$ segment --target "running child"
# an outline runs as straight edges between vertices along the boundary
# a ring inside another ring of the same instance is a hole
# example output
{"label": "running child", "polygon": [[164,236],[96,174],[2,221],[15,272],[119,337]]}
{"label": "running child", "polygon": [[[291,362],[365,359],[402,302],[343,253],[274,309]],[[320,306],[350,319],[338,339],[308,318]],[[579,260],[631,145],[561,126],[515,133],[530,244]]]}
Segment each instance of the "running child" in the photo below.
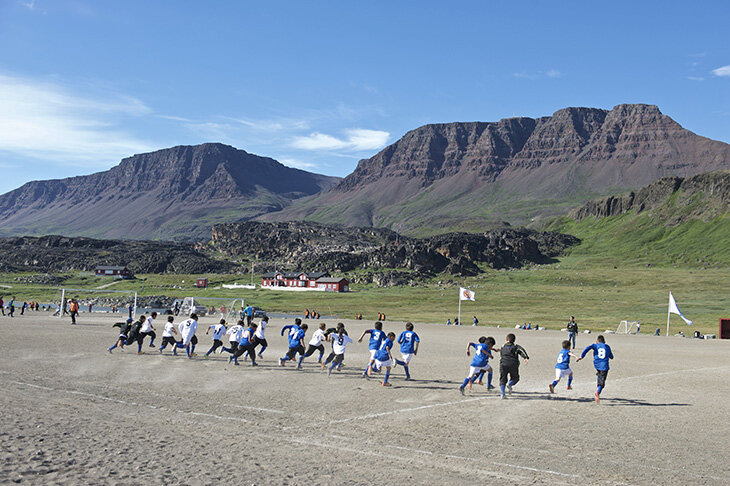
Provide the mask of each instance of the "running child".
{"label": "running child", "polygon": [[[343,323],[338,323],[336,328],[328,328],[325,332],[325,340],[330,342],[330,335],[335,334],[339,334],[340,329],[344,330],[344,335],[348,336],[348,334]],[[331,353],[328,356],[325,361],[322,365],[322,370],[328,364],[332,362],[336,355],[333,344]],[[342,364],[338,365],[338,370],[341,368]]]}
{"label": "running child", "polygon": [[529,357],[525,349],[519,345],[515,344],[516,336],[511,333],[506,336],[506,343],[501,347],[500,352],[501,356],[500,363],[500,395],[503,400],[505,397],[505,385],[510,394],[512,391],[512,387],[519,382],[519,360],[518,356],[522,357],[527,364]]}
{"label": "running child", "polygon": [[253,322],[250,322],[247,328],[242,332],[236,353],[229,357],[229,363],[233,360],[235,365],[239,365],[237,358],[247,352],[249,357],[250,357],[252,366],[258,366],[255,360],[254,336],[257,325]]}
{"label": "running child", "polygon": [[258,353],[258,357],[261,358],[263,353],[268,346],[267,341],[265,337],[265,331],[268,325],[269,316],[264,316],[259,324],[256,329],[254,337],[254,349],[259,345],[261,345],[261,349]]}
{"label": "running child", "polygon": [[397,365],[403,366],[406,376],[406,380],[412,380],[409,371],[409,363],[413,356],[417,355],[420,339],[417,334],[413,330],[414,328],[413,323],[409,322],[405,324],[406,330],[401,333],[397,341],[400,345],[400,350],[403,361],[395,359],[393,367]]}
{"label": "running child", "polygon": [[491,386],[491,381],[493,374],[492,370],[488,363],[488,359],[492,357],[491,350],[495,342],[493,338],[488,338],[483,336],[478,339],[478,343],[468,342],[466,350],[467,356],[470,356],[470,351],[473,346],[475,350],[475,354],[470,365],[469,374],[464,380],[459,389],[462,396],[467,385],[471,391],[471,386],[481,372],[488,371],[488,387]]}
{"label": "running child", "polygon": [[589,351],[592,350],[594,358],[594,366],[597,373],[597,388],[594,394],[595,400],[596,403],[600,403],[600,395],[605,386],[607,377],[609,370],[609,360],[614,358],[611,348],[605,343],[605,339],[603,335],[598,335],[595,343],[586,347],[583,351],[580,357],[575,360],[577,362],[584,358]]}
{"label": "running child", "polygon": [[571,347],[571,340],[564,340],[562,343],[562,348],[557,357],[557,362],[555,368],[555,379],[549,386],[549,390],[551,394],[554,393],[554,389],[562,377],[567,377],[567,390],[572,390],[573,371],[570,368],[570,358],[572,357],[579,360],[578,356],[577,356],[570,351]]}
{"label": "running child", "polygon": [[310,339],[308,348],[304,356],[305,358],[311,356],[314,352],[318,350],[319,354],[318,363],[322,364],[321,363],[325,348],[322,342],[325,336],[326,323],[320,323],[319,327],[313,334],[311,339]]}
{"label": "running child", "polygon": [[302,321],[298,318],[297,318],[294,325],[286,326],[282,330],[282,336],[285,329],[289,328],[289,333],[288,337],[289,345],[289,349],[285,356],[279,359],[280,366],[285,366],[285,362],[288,360],[293,360],[298,352],[300,356],[297,366],[297,369],[301,369],[301,363],[304,357],[305,352],[304,347],[304,339],[308,325],[306,324],[298,325]]}
{"label": "running child", "polygon": [[168,316],[162,335],[162,343],[159,349],[159,351],[161,354],[169,343],[173,351],[173,355],[177,355],[176,351],[177,347],[177,342],[174,336],[178,332],[175,328],[173,316]]}
{"label": "running child", "polygon": [[140,331],[140,339],[143,341],[145,337],[150,336],[150,340],[149,347],[155,348],[154,341],[156,337],[155,329],[153,325],[154,321],[158,315],[156,312],[152,312],[146,319],[142,324]]}
{"label": "running child", "polygon": [[244,321],[239,319],[236,325],[230,327],[226,332],[229,342],[229,347],[222,347],[220,352],[227,352],[233,355],[235,355],[238,349],[238,344],[241,339],[244,329]]}
{"label": "running child", "polygon": [[[375,352],[374,361],[375,366],[378,370],[384,368],[385,366],[386,370],[382,386],[392,386],[388,381],[390,375],[392,359],[391,349],[396,336],[394,332],[390,332],[382,342],[379,349]],[[367,376],[370,377],[370,367],[369,367]]]}
{"label": "running child", "polygon": [[370,359],[362,376],[364,377],[369,376],[369,371],[372,369],[377,372],[378,368],[372,368],[375,363],[375,355],[380,348],[381,345],[386,336],[382,329],[382,322],[378,321],[374,323],[374,329],[370,329],[364,330],[358,340],[360,343],[366,334],[370,334],[369,347]]}
{"label": "running child", "polygon": [[193,313],[190,318],[182,322],[178,325],[178,329],[182,338],[181,342],[177,344],[177,347],[184,348],[189,359],[192,359],[197,341],[196,333],[198,324],[197,320],[198,318],[197,314]]}
{"label": "running child", "polygon": [[[347,334],[345,330],[344,325],[340,326],[338,324],[338,334],[331,333],[329,339],[332,344],[333,353],[336,354],[332,360],[332,363],[328,369],[328,376],[331,375],[332,370],[336,367],[339,371],[342,364],[347,344],[354,342]],[[322,368],[323,370],[326,364],[322,364]]]}
{"label": "running child", "polygon": [[209,334],[210,330],[213,329],[213,344],[210,349],[206,352],[205,357],[206,358],[212,353],[216,351],[219,347],[223,348],[222,337],[225,333],[226,335],[227,328],[225,319],[221,319],[218,324],[210,325],[206,331],[206,335]]}
{"label": "running child", "polygon": [[141,315],[139,319],[133,323],[129,332],[127,342],[126,340],[125,345],[130,345],[136,341],[138,346],[137,355],[142,354],[142,344],[143,338],[141,335],[141,330],[146,320],[146,316]]}
{"label": "running child", "polygon": [[114,345],[113,345],[108,348],[108,352],[112,355],[112,350],[118,347],[121,349],[123,349],[125,343],[126,343],[130,329],[131,329],[133,320],[130,318],[123,322],[119,322],[115,323],[112,327],[120,327],[120,333],[117,340]]}

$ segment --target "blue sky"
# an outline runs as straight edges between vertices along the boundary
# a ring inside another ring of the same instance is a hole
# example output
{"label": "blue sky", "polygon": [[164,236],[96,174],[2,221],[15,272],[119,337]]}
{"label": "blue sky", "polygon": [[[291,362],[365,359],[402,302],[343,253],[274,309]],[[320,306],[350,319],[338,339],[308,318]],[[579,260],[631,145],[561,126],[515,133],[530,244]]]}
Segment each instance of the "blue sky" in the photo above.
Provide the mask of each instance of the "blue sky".
{"label": "blue sky", "polygon": [[565,106],[612,107],[618,103],[653,103],[689,130],[730,143],[730,2],[573,2],[287,1],[166,1],[0,0],[0,194],[31,180],[87,174],[112,167],[124,156],[176,145],[218,141],[304,169],[330,175],[347,176],[360,158],[367,158],[409,130],[431,122],[492,121],[511,116],[546,116]]}

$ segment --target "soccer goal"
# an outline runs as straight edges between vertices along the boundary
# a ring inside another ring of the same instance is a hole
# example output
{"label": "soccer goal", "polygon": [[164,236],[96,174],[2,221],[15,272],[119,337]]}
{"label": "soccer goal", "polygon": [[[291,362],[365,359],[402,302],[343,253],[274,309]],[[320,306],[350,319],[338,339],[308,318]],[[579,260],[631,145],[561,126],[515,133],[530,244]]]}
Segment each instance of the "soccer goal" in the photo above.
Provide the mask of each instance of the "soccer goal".
{"label": "soccer goal", "polygon": [[622,320],[619,325],[616,331],[617,334],[636,334],[638,331],[640,325],[640,321],[636,321]]}
{"label": "soccer goal", "polygon": [[68,306],[71,299],[76,299],[79,305],[79,312],[106,312],[108,313],[119,312],[125,313],[131,304],[132,308],[132,317],[136,316],[138,295],[137,291],[125,290],[85,289],[60,288],[55,299],[52,309],[54,311],[53,315],[60,318],[68,313]]}
{"label": "soccer goal", "polygon": [[220,297],[185,297],[180,304],[179,311],[179,315],[188,315],[194,312],[200,317],[205,316],[219,316],[230,322],[231,320],[234,322],[239,319],[239,313],[242,307],[243,300]]}

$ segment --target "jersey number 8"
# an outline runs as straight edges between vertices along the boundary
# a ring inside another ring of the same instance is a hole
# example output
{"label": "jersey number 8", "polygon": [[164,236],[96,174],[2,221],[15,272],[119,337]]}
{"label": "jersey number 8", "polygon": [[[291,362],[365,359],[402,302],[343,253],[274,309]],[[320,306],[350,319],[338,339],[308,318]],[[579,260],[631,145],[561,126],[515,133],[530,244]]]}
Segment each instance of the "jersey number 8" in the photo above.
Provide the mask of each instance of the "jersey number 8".
{"label": "jersey number 8", "polygon": [[606,350],[603,348],[599,348],[597,354],[599,359],[605,359],[606,357]]}

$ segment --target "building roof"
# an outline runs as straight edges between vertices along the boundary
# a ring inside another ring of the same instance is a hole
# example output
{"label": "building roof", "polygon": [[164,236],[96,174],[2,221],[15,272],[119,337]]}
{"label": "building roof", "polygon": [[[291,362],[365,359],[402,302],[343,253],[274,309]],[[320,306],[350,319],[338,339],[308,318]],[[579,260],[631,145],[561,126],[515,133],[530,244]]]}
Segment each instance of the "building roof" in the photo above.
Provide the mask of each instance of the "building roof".
{"label": "building roof", "polygon": [[101,265],[96,267],[96,270],[115,270],[122,271],[120,270],[125,270],[128,268],[125,266],[103,266]]}
{"label": "building roof", "polygon": [[315,282],[320,283],[338,283],[342,281],[346,281],[348,280],[343,277],[338,278],[334,277],[322,277],[324,278],[320,278]]}
{"label": "building roof", "polygon": [[269,272],[262,275],[262,278],[274,278],[281,272]]}

